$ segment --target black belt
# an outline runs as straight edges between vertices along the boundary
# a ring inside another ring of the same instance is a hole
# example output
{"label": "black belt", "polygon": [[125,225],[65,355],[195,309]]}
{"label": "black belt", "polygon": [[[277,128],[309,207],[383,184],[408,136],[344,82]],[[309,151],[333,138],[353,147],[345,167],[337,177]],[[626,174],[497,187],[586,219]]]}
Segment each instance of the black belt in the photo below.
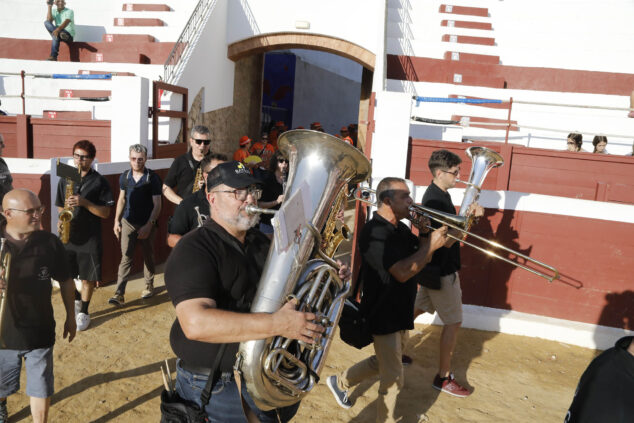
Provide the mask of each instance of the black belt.
{"label": "black belt", "polygon": [[[188,371],[188,372],[207,376],[207,377],[211,374],[212,368],[197,366],[189,364],[182,360],[180,360],[179,364],[182,369]],[[233,376],[233,372],[221,372],[221,379],[228,380]]]}

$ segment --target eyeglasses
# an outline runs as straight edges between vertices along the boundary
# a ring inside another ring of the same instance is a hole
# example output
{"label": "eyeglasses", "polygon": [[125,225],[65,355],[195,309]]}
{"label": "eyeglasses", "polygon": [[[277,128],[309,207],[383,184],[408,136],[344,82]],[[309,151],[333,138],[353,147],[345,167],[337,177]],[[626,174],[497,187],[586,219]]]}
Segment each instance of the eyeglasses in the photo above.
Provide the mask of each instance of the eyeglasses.
{"label": "eyeglasses", "polygon": [[454,176],[455,177],[457,177],[460,173],[460,169],[457,170],[453,172],[448,171],[444,170],[442,170],[442,172],[450,174]]}
{"label": "eyeglasses", "polygon": [[278,159],[278,163],[284,163],[288,164],[290,162],[286,159]]}
{"label": "eyeglasses", "polygon": [[212,140],[202,139],[194,139],[195,143],[198,145],[200,145],[204,143],[205,146],[210,145],[211,141]]}
{"label": "eyeglasses", "polygon": [[26,214],[30,216],[34,216],[36,213],[40,215],[41,216],[45,210],[45,206],[39,206],[41,207],[33,208],[25,210],[13,208],[9,208],[6,210],[12,210],[21,212]]}
{"label": "eyeglasses", "polygon": [[262,189],[254,187],[245,188],[233,190],[218,190],[213,192],[233,193],[236,200],[241,201],[245,201],[250,194],[255,200],[260,200],[262,193]]}
{"label": "eyeglasses", "polygon": [[130,161],[142,162],[146,160],[146,158],[142,157],[130,157]]}
{"label": "eyeglasses", "polygon": [[87,155],[83,155],[75,153],[74,152],[73,156],[75,159],[82,160],[87,160],[92,158],[91,156]]}

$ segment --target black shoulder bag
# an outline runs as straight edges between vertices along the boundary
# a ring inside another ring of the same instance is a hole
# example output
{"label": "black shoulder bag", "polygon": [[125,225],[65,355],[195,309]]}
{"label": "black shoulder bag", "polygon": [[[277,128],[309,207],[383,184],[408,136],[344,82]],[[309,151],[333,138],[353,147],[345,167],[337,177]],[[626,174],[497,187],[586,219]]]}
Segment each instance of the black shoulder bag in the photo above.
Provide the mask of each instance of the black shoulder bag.
{"label": "black shoulder bag", "polygon": [[344,303],[340,319],[338,324],[340,337],[345,343],[358,349],[361,349],[373,342],[373,337],[371,331],[370,319],[382,303],[385,295],[376,303],[370,311],[366,311],[362,305],[355,299],[359,290],[360,282],[364,280],[360,277],[352,295],[348,297]]}
{"label": "black shoulder bag", "polygon": [[222,344],[219,349],[215,359],[206,385],[201,394],[201,402],[202,406],[199,407],[195,402],[183,399],[174,391],[164,389],[161,394],[161,403],[160,407],[161,413],[161,423],[203,423],[207,422],[207,416],[204,410],[210,399],[212,389],[216,382],[220,379],[221,373],[219,370],[220,364],[226,348],[226,344]]}

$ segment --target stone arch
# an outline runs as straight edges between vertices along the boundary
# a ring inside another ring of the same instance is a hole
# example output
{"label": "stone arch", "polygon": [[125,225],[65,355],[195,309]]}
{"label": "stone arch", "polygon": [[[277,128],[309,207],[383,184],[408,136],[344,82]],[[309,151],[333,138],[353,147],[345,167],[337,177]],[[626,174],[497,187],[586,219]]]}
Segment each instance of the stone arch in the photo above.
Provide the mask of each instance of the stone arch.
{"label": "stone arch", "polygon": [[247,56],[258,53],[265,53],[269,51],[296,48],[322,51],[338,55],[359,63],[366,69],[370,71],[374,70],[376,57],[372,52],[360,46],[345,40],[333,37],[323,35],[291,32],[281,32],[277,33],[270,33],[256,36],[232,43],[228,47],[228,59],[235,61]]}

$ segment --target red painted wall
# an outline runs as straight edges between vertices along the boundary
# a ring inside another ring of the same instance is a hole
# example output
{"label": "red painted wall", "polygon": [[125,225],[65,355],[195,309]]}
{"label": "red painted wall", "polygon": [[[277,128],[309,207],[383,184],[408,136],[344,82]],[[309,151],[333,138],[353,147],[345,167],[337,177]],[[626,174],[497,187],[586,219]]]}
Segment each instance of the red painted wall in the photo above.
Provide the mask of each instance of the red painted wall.
{"label": "red painted wall", "polygon": [[[551,283],[528,272],[487,256],[471,247],[462,247],[462,271],[463,303],[523,312],[601,325],[630,329],[634,329],[634,282],[631,275],[634,264],[634,224],[602,220],[513,210],[511,204],[508,210],[487,209],[485,216],[473,228],[473,232],[555,267],[561,272],[561,279]],[[573,153],[529,148],[493,143],[479,143],[500,152],[505,160],[505,165],[490,172],[484,184],[484,189],[518,191],[567,197],[592,199],[597,191],[592,189],[601,183],[611,187],[625,185],[622,190],[607,190],[616,194],[607,196],[606,201],[634,204],[634,157],[593,155],[588,153]],[[467,180],[471,164],[463,151],[471,144],[447,143],[435,141],[413,140],[410,146],[411,157],[407,177],[417,185],[428,185],[431,179],[426,163],[432,151],[443,148],[453,151],[463,159],[461,178]]]}

